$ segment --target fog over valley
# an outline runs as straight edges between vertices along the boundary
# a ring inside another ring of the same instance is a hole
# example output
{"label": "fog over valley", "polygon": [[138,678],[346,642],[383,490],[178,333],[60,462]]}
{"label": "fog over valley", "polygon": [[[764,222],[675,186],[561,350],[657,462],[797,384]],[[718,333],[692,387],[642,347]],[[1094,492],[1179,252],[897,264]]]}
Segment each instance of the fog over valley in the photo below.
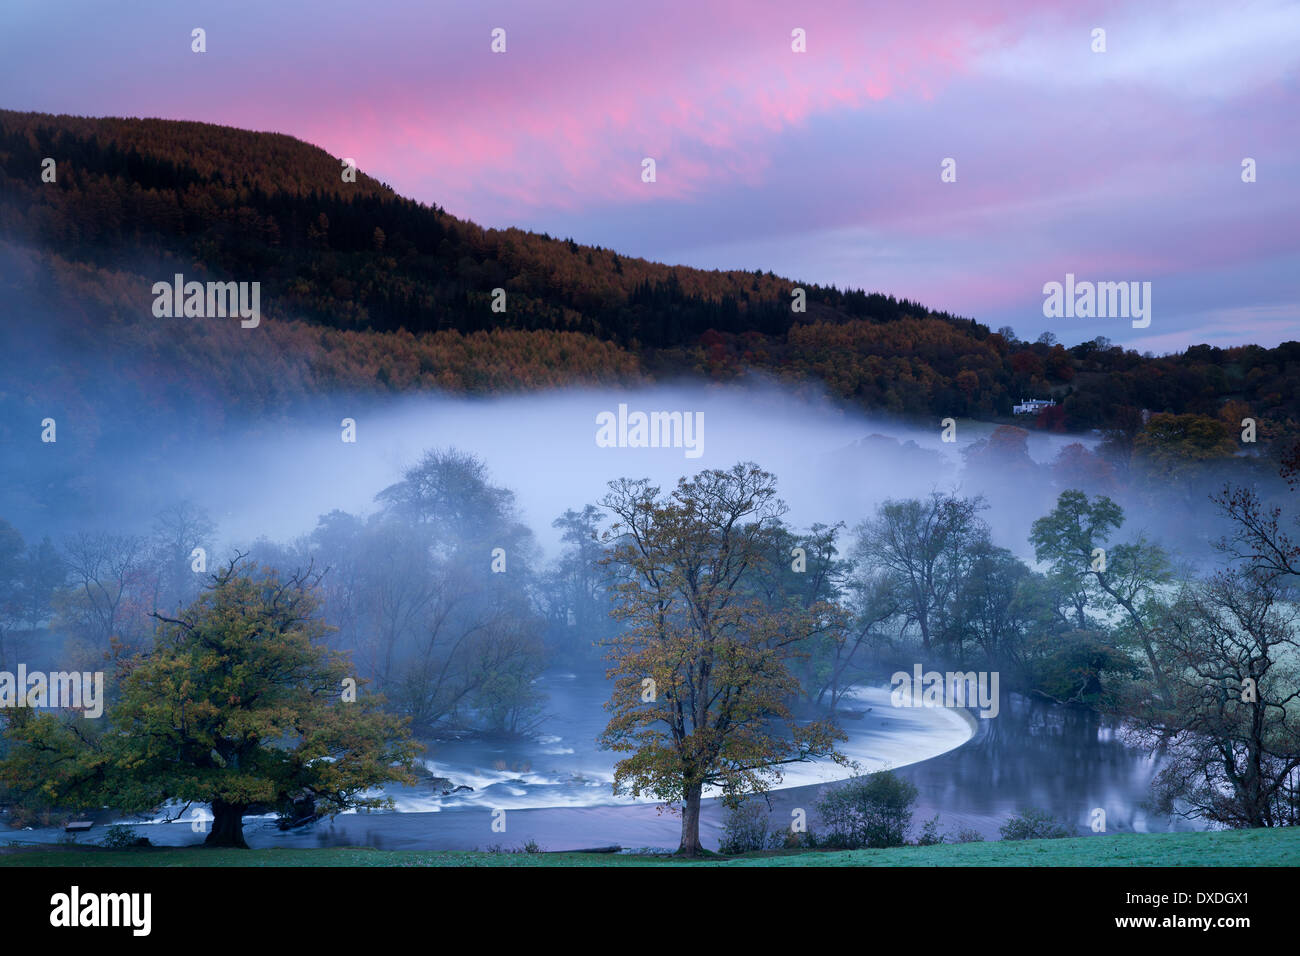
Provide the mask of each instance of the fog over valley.
{"label": "fog over valley", "polygon": [[[374,497],[431,449],[454,448],[482,459],[495,482],[515,492],[521,516],[549,555],[560,541],[549,523],[565,510],[598,500],[614,477],[646,477],[667,488],[682,476],[751,459],[776,475],[793,524],[856,522],[884,499],[935,489],[997,495],[1002,484],[964,473],[965,452],[994,433],[995,425],[961,420],[946,443],[940,421],[928,428],[851,409],[811,392],[758,382],[752,385],[651,387],[642,389],[576,390],[487,398],[422,395],[387,400],[334,398],[282,414],[274,424],[237,421],[215,440],[168,432],[150,411],[116,405],[113,418],[128,424],[121,439],[99,442],[93,450],[93,474],[80,476],[74,489],[111,508],[108,514],[85,513],[86,499],[76,494],[58,501],[30,477],[27,462],[38,453],[48,458],[84,447],[75,418],[60,420],[57,446],[14,449],[0,511],[28,535],[68,527],[70,517],[103,529],[130,519],[147,524],[159,501],[200,501],[216,521],[223,543],[245,545],[261,537],[285,541],[309,532],[319,516],[336,509],[364,515],[374,510]],[[633,412],[682,412],[703,419],[700,457],[688,459],[685,448],[599,447],[597,416],[621,405]],[[1094,448],[1098,438],[1027,431],[1022,438],[1030,461],[1049,467],[1068,444]],[[1011,534],[1023,530],[1016,514],[992,515]],[[172,443],[163,456],[156,452],[155,435]],[[344,442],[345,418],[353,421],[352,442]],[[999,541],[1016,550],[1020,541]]]}

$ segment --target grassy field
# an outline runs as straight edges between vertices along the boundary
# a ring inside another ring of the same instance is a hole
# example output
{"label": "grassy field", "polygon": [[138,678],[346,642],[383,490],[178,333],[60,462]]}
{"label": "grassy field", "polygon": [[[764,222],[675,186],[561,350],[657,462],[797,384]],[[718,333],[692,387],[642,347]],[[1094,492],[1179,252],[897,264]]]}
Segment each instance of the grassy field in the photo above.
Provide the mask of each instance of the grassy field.
{"label": "grassy field", "polygon": [[1169,834],[1124,834],[1049,840],[980,843],[852,851],[776,851],[690,861],[647,855],[611,854],[388,851],[365,848],[207,850],[200,848],[152,848],[113,850],[91,847],[0,847],[0,866],[219,866],[285,867],[416,866],[580,866],[888,866],[1300,866],[1300,828],[1285,829]]}

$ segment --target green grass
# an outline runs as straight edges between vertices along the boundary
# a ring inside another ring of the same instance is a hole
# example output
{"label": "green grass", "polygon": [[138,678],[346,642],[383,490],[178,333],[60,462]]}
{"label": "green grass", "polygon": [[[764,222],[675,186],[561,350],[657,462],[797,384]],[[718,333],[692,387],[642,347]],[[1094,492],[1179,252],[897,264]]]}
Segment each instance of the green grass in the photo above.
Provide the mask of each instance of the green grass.
{"label": "green grass", "polygon": [[373,866],[714,866],[735,867],[768,866],[1300,866],[1300,828],[1169,834],[1124,834],[1035,841],[997,842],[851,851],[772,851],[729,858],[717,856],[691,861],[645,855],[560,853],[554,854],[412,851],[388,851],[365,848],[222,850],[195,848],[150,848],[119,850],[74,846],[0,847],[0,866],[253,866],[257,867],[312,866],[326,867]]}

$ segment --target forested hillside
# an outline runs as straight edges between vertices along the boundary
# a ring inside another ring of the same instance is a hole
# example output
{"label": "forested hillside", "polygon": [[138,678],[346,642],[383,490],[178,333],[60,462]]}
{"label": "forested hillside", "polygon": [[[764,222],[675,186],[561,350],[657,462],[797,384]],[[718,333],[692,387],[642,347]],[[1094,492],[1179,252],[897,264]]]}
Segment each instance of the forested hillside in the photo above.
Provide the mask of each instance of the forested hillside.
{"label": "forested hillside", "polygon": [[[1059,430],[1106,428],[1135,441],[1144,412],[1200,416],[1211,446],[1232,435],[1242,416],[1256,417],[1264,440],[1292,434],[1300,417],[1300,343],[1220,349],[1199,345],[1178,356],[1146,357],[1100,340],[1075,344],[1018,341],[1012,333],[881,294],[821,287],[761,271],[710,271],[662,265],[534,232],[486,229],[395,193],[363,172],[345,183],[340,159],[287,136],[178,121],[86,118],[0,111],[0,282],[10,347],[29,346],[32,332],[15,332],[12,317],[34,310],[60,327],[59,341],[130,354],[153,381],[137,383],[145,391],[200,377],[199,388],[256,411],[324,390],[399,391],[435,388],[476,392],[697,375],[726,381],[757,369],[788,380],[823,382],[834,395],[859,405],[914,416],[1006,417],[1021,398],[1054,396],[1062,401],[1036,424]],[[150,287],[178,272],[190,279],[259,282],[265,323],[252,332],[232,323],[154,319]],[[806,290],[806,313],[791,309],[795,288]],[[41,178],[44,159],[55,159],[56,181]],[[506,291],[505,311],[492,310],[494,288]]]}

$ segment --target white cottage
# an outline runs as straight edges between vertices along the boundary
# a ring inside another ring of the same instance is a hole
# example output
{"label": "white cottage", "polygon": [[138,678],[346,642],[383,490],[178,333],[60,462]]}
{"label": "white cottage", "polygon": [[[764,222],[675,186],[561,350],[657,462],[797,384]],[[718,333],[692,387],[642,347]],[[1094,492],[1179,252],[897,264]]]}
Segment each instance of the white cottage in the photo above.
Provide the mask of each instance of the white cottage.
{"label": "white cottage", "polygon": [[1021,403],[1013,406],[1013,414],[1036,414],[1045,408],[1056,406],[1055,400],[1033,399],[1022,399]]}

